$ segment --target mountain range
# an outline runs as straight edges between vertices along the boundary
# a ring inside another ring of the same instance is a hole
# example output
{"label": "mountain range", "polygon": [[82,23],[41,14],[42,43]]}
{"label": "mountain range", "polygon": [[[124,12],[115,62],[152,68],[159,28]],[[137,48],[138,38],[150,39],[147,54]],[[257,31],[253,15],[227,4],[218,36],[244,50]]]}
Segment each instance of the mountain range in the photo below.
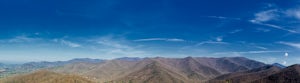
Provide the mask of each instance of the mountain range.
{"label": "mountain range", "polygon": [[78,63],[82,62],[93,63],[98,63],[103,61],[105,60],[97,59],[81,58],[77,58],[67,61],[61,61],[49,62],[45,61],[37,62],[30,62],[22,64],[0,64],[0,78],[4,78],[5,77],[16,74],[22,74],[31,72],[37,70],[50,68],[55,67],[61,66],[72,63]]}
{"label": "mountain range", "polygon": [[[10,75],[9,77],[3,78],[7,81],[25,79],[50,79],[46,81],[49,81],[57,80],[57,78],[48,77],[46,76],[54,74],[59,76],[56,77],[65,77],[72,76],[68,79],[73,80],[75,79],[86,80],[81,82],[72,82],[75,83],[141,83],[277,83],[295,83],[299,82],[299,73],[300,69],[299,65],[295,65],[287,67],[277,63],[271,65],[252,60],[242,57],[226,57],[220,58],[198,57],[174,58],[154,57],[156,58],[135,58],[125,57],[111,60],[91,59],[74,59],[69,61],[51,62],[36,62],[27,67],[18,69],[35,68],[30,71],[24,74],[25,73]],[[36,78],[26,78],[43,72],[45,76],[39,76]],[[44,80],[35,83],[44,83]],[[28,82],[14,82],[17,83],[30,83]],[[23,65],[17,67],[24,67],[24,63]],[[27,66],[29,63],[26,63]]]}
{"label": "mountain range", "polygon": [[[161,81],[169,83],[178,82],[183,82],[187,83],[192,82],[204,82],[217,76],[228,73],[248,70],[260,67],[265,66],[265,64],[260,62],[241,57],[237,57],[213,58],[197,57],[175,58],[169,58],[157,57],[155,58],[145,58],[142,60],[118,60],[120,59],[110,60],[99,63],[81,63],[69,64],[59,67],[54,68],[50,68],[49,71],[52,71],[60,73],[75,74],[87,77],[91,79],[95,79],[98,82],[135,82],[139,83],[141,82],[154,83],[158,82],[155,80],[161,79]],[[171,81],[165,79],[173,79]]]}
{"label": "mountain range", "polygon": [[208,81],[207,83],[220,83],[224,82],[235,83],[300,83],[300,65],[296,65],[298,64],[283,68],[277,66],[271,65],[270,65],[246,71],[240,72],[236,72],[219,76],[215,78]]}

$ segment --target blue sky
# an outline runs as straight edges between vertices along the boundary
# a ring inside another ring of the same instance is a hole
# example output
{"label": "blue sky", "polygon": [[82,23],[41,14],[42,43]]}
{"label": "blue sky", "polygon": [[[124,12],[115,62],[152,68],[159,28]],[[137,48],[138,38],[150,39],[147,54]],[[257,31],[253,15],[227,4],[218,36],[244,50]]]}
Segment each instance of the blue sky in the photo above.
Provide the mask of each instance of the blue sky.
{"label": "blue sky", "polygon": [[[278,0],[250,0],[246,1],[236,0],[228,0],[224,1],[216,0],[153,0],[149,1],[133,0],[44,0],[2,0],[0,3],[0,25],[1,29],[0,34],[0,62],[17,62],[40,61],[47,61],[68,60],[74,58],[100,58],[109,59],[121,57],[154,57],[158,56],[165,57],[185,57],[189,56],[202,57],[245,57],[267,63],[282,63],[288,65],[294,64],[300,62],[300,11],[299,0],[286,1]],[[284,55],[286,52],[290,55],[286,57]]]}

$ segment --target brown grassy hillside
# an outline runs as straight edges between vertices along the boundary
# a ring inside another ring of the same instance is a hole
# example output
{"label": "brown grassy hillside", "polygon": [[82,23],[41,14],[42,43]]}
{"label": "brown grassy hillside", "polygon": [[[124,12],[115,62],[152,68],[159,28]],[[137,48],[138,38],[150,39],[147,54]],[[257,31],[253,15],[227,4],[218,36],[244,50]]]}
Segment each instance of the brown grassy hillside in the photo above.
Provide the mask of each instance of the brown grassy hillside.
{"label": "brown grassy hillside", "polygon": [[182,79],[185,77],[181,76],[180,78],[180,75],[167,69],[166,69],[159,64],[160,63],[154,62],[150,64],[149,64],[140,70],[132,73],[125,77],[115,82],[122,83],[183,83],[187,81],[188,80]]}
{"label": "brown grassy hillside", "polygon": [[46,71],[38,71],[30,74],[22,75],[21,75],[13,77],[8,78],[0,81],[2,82],[0,83],[93,83],[93,82],[89,80],[78,76],[72,75],[65,75],[52,72]]}

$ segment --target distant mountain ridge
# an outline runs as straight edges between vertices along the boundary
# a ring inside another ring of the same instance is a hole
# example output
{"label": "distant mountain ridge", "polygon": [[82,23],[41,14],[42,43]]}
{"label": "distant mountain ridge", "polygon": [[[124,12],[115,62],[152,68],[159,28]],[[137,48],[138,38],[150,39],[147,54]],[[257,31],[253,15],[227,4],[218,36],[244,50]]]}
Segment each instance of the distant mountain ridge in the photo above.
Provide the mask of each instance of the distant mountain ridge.
{"label": "distant mountain ridge", "polygon": [[[59,64],[63,62],[39,62],[31,63],[29,64],[39,64],[32,67],[37,66],[36,69],[31,71],[39,71],[40,69],[44,69],[48,72],[56,73],[56,75],[74,75],[76,79],[81,79],[88,83],[94,82],[97,83],[296,83],[300,82],[300,65],[294,65],[287,67],[280,64],[266,64],[252,60],[242,57],[224,57],[220,58],[198,57],[174,58],[166,58],[162,57],[148,58],[124,57],[110,60],[92,59],[85,58],[81,59],[75,59],[64,62],[64,64]],[[16,78],[20,79],[18,75]],[[38,66],[43,66],[39,68]]]}
{"label": "distant mountain ridge", "polygon": [[62,66],[67,64],[76,63],[86,62],[87,63],[99,63],[105,60],[97,59],[81,58],[76,58],[71,60],[65,61],[60,61],[50,62],[46,61],[36,62],[30,62],[22,64],[14,64],[12,65],[0,64],[0,70],[5,70],[0,73],[0,78],[9,76],[13,74],[21,74],[26,73],[37,70],[49,68],[54,67]]}
{"label": "distant mountain ridge", "polygon": [[278,63],[274,63],[271,65],[276,66],[281,68],[285,68],[287,67],[283,65]]}
{"label": "distant mountain ridge", "polygon": [[96,59],[82,58],[76,58],[71,60],[65,61],[61,61],[49,62],[45,61],[37,62],[33,62],[25,63],[19,66],[18,68],[23,69],[21,70],[26,70],[30,71],[38,69],[47,68],[61,66],[72,63],[78,63],[82,62],[91,63],[98,63],[104,61],[100,59]]}
{"label": "distant mountain ridge", "polygon": [[[72,80],[81,79],[82,83],[94,83],[91,81],[95,81],[97,83],[296,83],[300,82],[300,65],[295,65],[287,67],[277,63],[270,65],[259,62],[242,57],[226,57],[220,58],[198,57],[174,58],[168,58],[160,57],[150,58],[124,57],[110,60],[92,59],[87,58],[83,58],[73,59],[68,61],[46,62],[33,62],[27,63],[20,65],[14,65],[14,67],[9,69],[22,70],[20,74],[33,71],[38,71],[42,69],[48,70],[45,73],[52,75],[57,75],[57,77],[68,75],[75,76],[75,79],[71,78],[68,80],[61,80],[64,81],[68,81]],[[0,67],[8,69],[11,67],[4,64],[0,64]],[[15,76],[13,80],[21,79],[20,76]],[[24,74],[27,75],[35,75],[38,73],[33,73],[31,74]],[[3,74],[3,70],[2,73],[0,71],[0,75]],[[34,79],[39,79],[37,78],[31,78]],[[8,71],[5,70],[4,73]],[[54,77],[50,77],[51,79]]]}
{"label": "distant mountain ridge", "polygon": [[117,58],[114,60],[123,60],[132,61],[136,61],[143,60],[143,58],[135,57],[120,57],[122,58]]}
{"label": "distant mountain ridge", "polygon": [[[208,80],[223,74],[240,71],[244,71],[249,70],[260,67],[265,66],[266,64],[245,58],[241,57],[235,57],[213,58],[197,57],[175,58],[169,58],[158,57],[154,58],[143,58],[142,60],[138,59],[139,60],[133,59],[135,60],[124,58],[126,59],[119,59],[107,60],[103,62],[99,63],[80,63],[68,64],[60,67],[54,68],[50,68],[49,71],[54,71],[54,72],[70,74],[75,74],[85,76],[91,79],[95,79],[98,82],[118,82],[122,83],[123,82],[127,83],[132,82],[141,82],[152,83],[157,82],[158,78],[162,79],[162,81],[167,82],[176,82],[180,83],[182,82],[186,83],[197,82],[204,82]],[[137,78],[142,76],[144,78]],[[171,79],[168,78],[173,78]]]}

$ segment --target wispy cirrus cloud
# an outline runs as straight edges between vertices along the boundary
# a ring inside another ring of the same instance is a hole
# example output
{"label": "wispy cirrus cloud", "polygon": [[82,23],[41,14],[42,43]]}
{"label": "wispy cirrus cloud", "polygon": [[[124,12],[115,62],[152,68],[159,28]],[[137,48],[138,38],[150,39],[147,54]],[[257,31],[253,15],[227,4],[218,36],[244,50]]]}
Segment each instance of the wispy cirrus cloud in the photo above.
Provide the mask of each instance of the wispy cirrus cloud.
{"label": "wispy cirrus cloud", "polygon": [[217,43],[218,42],[222,42],[223,41],[223,37],[221,36],[217,37],[216,38]]}
{"label": "wispy cirrus cloud", "polygon": [[16,36],[12,38],[6,39],[4,39],[0,40],[0,42],[5,43],[20,43],[31,42],[35,42],[43,39],[38,38],[35,38],[24,35],[18,35],[20,36]]}
{"label": "wispy cirrus cloud", "polygon": [[276,43],[287,45],[292,47],[299,48],[300,50],[300,43],[285,42],[281,41]]}
{"label": "wispy cirrus cloud", "polygon": [[204,16],[202,17],[211,18],[219,19],[230,20],[241,20],[241,18],[228,17],[220,16]]}
{"label": "wispy cirrus cloud", "polygon": [[253,46],[256,48],[265,50],[268,49],[268,48],[260,46]]}
{"label": "wispy cirrus cloud", "polygon": [[206,44],[230,44],[227,42],[223,42],[223,36],[220,36],[216,37],[212,40],[204,41],[198,43],[194,46],[200,46]]}
{"label": "wispy cirrus cloud", "polygon": [[226,42],[222,42],[210,41],[202,41],[204,42],[197,43],[196,46],[200,46],[206,44],[229,44]]}
{"label": "wispy cirrus cloud", "polygon": [[153,41],[163,41],[176,42],[183,42],[187,40],[175,38],[146,38],[144,39],[138,39],[133,41],[140,42]]}
{"label": "wispy cirrus cloud", "polygon": [[[272,21],[277,21],[284,20],[281,18],[285,18],[293,16],[294,17],[298,18],[298,14],[297,11],[291,10],[284,11],[277,9],[271,9],[269,10],[260,11],[260,12],[254,14],[254,18],[248,21],[254,24],[260,25],[276,29],[286,31],[292,33],[300,33],[295,30],[290,29],[286,27],[275,24],[271,24],[267,22]],[[299,13],[299,18],[300,16],[300,11]]]}
{"label": "wispy cirrus cloud", "polygon": [[34,33],[35,36],[21,35],[16,36],[12,38],[4,39],[0,40],[1,43],[6,43],[13,44],[17,43],[20,44],[24,44],[31,43],[27,45],[29,45],[33,44],[34,45],[41,44],[46,45],[50,45],[50,43],[54,43],[52,42],[58,43],[62,45],[64,45],[75,48],[76,47],[81,47],[81,45],[77,43],[72,42],[64,39],[65,38],[54,38],[54,39],[42,37],[34,37],[38,34],[41,34],[39,33]]}
{"label": "wispy cirrus cloud", "polygon": [[63,45],[65,45],[73,48],[80,47],[81,47],[81,45],[77,43],[72,42],[67,40],[61,39],[53,39],[54,42],[59,43]]}
{"label": "wispy cirrus cloud", "polygon": [[238,55],[247,54],[255,54],[268,53],[275,53],[286,52],[284,51],[240,51],[238,52],[218,52],[213,54],[216,55],[228,55],[233,54],[237,55],[238,53]]}
{"label": "wispy cirrus cloud", "polygon": [[285,31],[292,33],[300,33],[300,32],[298,32],[295,30],[288,29],[284,27],[272,24],[264,23],[252,20],[250,20],[250,22],[256,24],[265,26],[277,29]]}
{"label": "wispy cirrus cloud", "polygon": [[286,15],[290,17],[296,18],[296,19],[300,20],[300,8],[296,8],[294,9],[290,9],[285,12]]}
{"label": "wispy cirrus cloud", "polygon": [[26,42],[31,42],[37,40],[36,38],[32,38],[25,36],[16,36],[16,37],[8,40],[8,42],[13,43]]}
{"label": "wispy cirrus cloud", "polygon": [[[97,45],[98,44],[107,46],[115,48],[127,49],[131,48],[131,47],[125,44],[122,44],[120,40],[119,42],[114,40],[113,38],[109,37],[102,37],[96,40]],[[124,41],[123,39],[122,41]]]}
{"label": "wispy cirrus cloud", "polygon": [[237,33],[243,31],[242,29],[238,29],[234,30],[228,33],[232,34]]}
{"label": "wispy cirrus cloud", "polygon": [[277,19],[278,15],[277,16],[278,10],[276,9],[273,9],[269,10],[263,11],[256,13],[254,16],[256,17],[250,21],[254,22],[265,22]]}
{"label": "wispy cirrus cloud", "polygon": [[104,55],[114,57],[126,56],[127,57],[143,57],[147,55],[151,55],[152,53],[148,51],[145,51],[141,49],[138,48],[140,47],[136,44],[132,43],[133,42],[129,40],[122,36],[108,35],[104,35],[99,37],[87,39],[88,44],[89,43],[91,43],[92,46],[89,46],[95,51],[101,52],[101,55]]}

